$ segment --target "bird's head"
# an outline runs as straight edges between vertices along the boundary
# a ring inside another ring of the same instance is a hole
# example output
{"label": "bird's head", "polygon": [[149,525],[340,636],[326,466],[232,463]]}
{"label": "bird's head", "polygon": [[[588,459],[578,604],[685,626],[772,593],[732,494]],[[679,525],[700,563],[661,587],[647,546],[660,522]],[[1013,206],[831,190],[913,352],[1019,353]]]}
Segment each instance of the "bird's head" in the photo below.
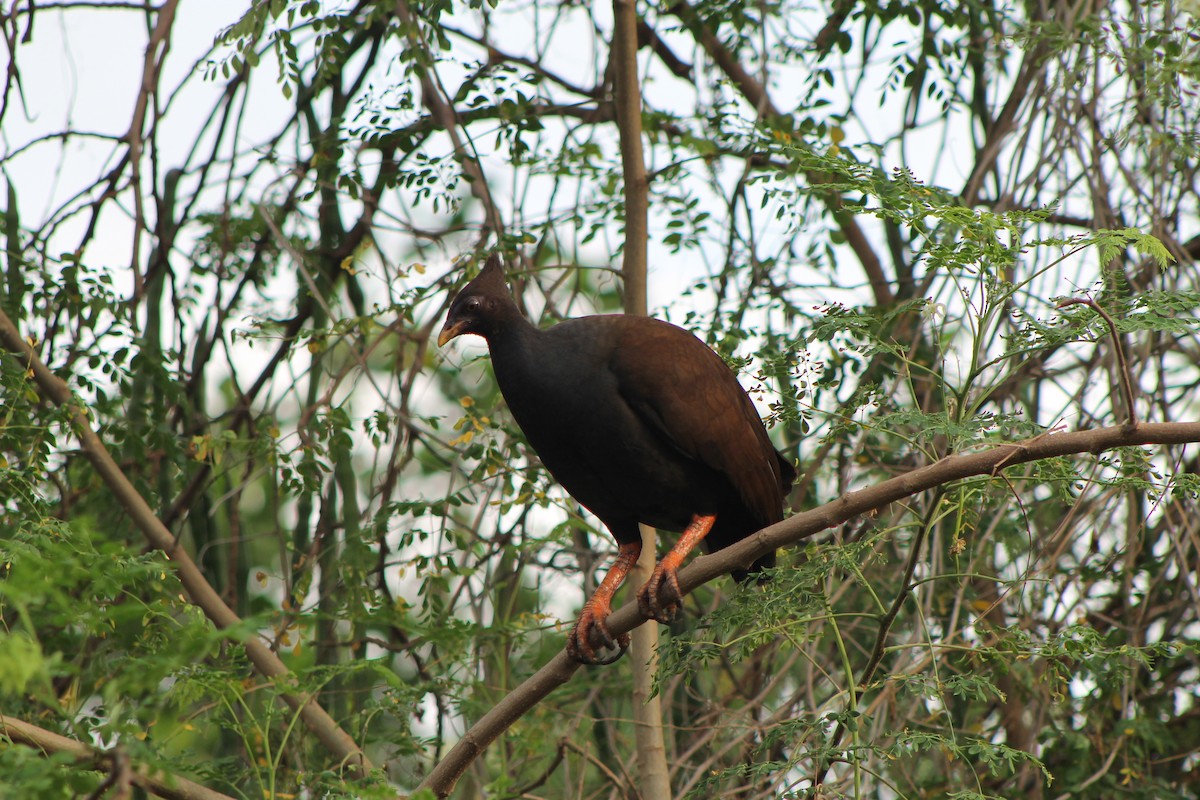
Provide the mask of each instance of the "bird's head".
{"label": "bird's head", "polygon": [[504,279],[504,275],[499,256],[493,253],[488,259],[482,271],[460,291],[451,304],[447,318],[438,338],[438,345],[443,346],[455,337],[464,334],[475,334],[488,338],[515,314],[520,316]]}

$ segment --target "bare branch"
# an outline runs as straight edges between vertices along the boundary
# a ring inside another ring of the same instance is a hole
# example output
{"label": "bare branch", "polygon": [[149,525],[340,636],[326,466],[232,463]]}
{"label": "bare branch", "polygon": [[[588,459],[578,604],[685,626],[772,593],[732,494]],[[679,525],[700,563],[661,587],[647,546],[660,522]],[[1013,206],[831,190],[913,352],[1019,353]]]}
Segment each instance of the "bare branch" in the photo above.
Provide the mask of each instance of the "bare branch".
{"label": "bare branch", "polygon": [[[642,142],[642,105],[638,74],[638,18],[634,0],[613,0],[614,24],[610,58],[614,74],[614,91],[624,179],[625,233],[623,253],[624,305],[626,314],[643,315],[647,313],[648,184]],[[664,740],[660,697],[651,691],[658,666],[658,630],[656,625],[640,625],[631,636],[635,733],[639,785],[648,797],[671,797],[671,792]],[[656,533],[650,526],[640,526],[642,547],[640,555],[628,578],[635,585],[644,585],[656,566]]]}

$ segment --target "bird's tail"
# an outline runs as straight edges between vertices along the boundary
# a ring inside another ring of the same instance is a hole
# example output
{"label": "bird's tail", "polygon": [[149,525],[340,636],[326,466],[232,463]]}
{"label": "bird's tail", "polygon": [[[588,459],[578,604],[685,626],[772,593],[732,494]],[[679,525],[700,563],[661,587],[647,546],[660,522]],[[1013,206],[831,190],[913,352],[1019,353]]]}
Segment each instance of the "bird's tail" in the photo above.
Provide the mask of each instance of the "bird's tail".
{"label": "bird's tail", "polygon": [[761,583],[769,579],[768,575],[764,570],[774,567],[776,563],[776,550],[759,558],[747,569],[741,569],[735,570],[731,573],[735,580],[741,583],[745,583],[751,580],[755,580]]}

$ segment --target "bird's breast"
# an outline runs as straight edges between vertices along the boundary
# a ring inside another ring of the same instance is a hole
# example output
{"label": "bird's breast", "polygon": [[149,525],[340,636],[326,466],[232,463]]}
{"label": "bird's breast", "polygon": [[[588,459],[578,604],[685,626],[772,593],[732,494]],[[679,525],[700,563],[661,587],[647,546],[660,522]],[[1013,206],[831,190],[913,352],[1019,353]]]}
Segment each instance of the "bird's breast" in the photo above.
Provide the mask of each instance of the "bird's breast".
{"label": "bird's breast", "polygon": [[515,354],[493,351],[493,363],[497,380],[512,415],[542,462],[564,489],[616,532],[627,519],[677,531],[686,525],[692,513],[715,510],[717,474],[684,455],[627,405],[606,362],[581,346],[571,351],[555,350],[551,357],[530,346]]}

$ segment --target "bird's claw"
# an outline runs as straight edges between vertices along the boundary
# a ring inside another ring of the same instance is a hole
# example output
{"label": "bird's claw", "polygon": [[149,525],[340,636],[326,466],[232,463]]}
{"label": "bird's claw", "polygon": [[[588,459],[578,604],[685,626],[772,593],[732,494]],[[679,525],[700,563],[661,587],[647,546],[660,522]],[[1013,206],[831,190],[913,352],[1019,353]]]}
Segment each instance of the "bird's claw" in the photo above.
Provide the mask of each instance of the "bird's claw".
{"label": "bird's claw", "polygon": [[675,570],[658,567],[653,572],[650,579],[639,592],[637,597],[639,609],[643,616],[661,623],[667,623],[674,619],[682,604],[682,595]]}
{"label": "bird's claw", "polygon": [[[567,651],[572,658],[585,665],[606,665],[614,663],[620,659],[631,643],[628,633],[614,638],[608,629],[605,619],[607,615],[596,614],[592,609],[585,608],[568,638]],[[597,657],[597,650],[616,650],[615,654],[606,658]]]}

